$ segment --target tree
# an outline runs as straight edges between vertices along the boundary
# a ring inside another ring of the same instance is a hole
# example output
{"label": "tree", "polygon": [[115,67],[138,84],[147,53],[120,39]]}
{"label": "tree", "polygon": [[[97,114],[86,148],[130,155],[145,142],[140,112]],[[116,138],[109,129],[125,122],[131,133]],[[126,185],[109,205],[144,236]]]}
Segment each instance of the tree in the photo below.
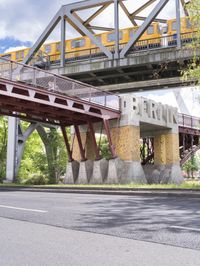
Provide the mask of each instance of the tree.
{"label": "tree", "polygon": [[[65,146],[63,137],[61,132],[58,128],[52,127],[49,129],[44,129],[43,127],[39,127],[36,132],[35,130],[26,142],[24,152],[19,171],[18,178],[19,182],[23,182],[30,179],[36,179],[36,184],[38,179],[43,183],[58,183],[60,176],[65,174],[66,169],[67,157],[67,152]],[[7,144],[8,124],[7,117],[0,116],[0,181],[1,183],[6,176],[6,164]],[[29,124],[29,123],[21,121],[22,128],[25,131]]]}
{"label": "tree", "polygon": [[[109,148],[109,144],[106,136],[104,135],[101,136],[100,145],[100,153],[102,158],[104,158],[108,160],[112,158],[112,156]],[[98,141],[99,143],[99,140]]]}
{"label": "tree", "polygon": [[[43,126],[38,126],[37,128],[26,141],[24,152],[20,167],[19,174],[19,182],[30,184],[34,184],[57,183],[59,180],[61,175],[65,175],[64,174],[66,170],[67,154],[63,138],[61,132],[58,128],[53,127],[47,128],[41,127]],[[25,131],[29,124],[25,122],[21,122],[22,127],[24,131]]]}
{"label": "tree", "polygon": [[1,116],[0,119],[0,182],[2,182],[5,177],[6,173],[6,160],[7,142],[7,136],[8,128],[7,119],[5,117]]}
{"label": "tree", "polygon": [[67,157],[67,153],[61,132],[60,132],[55,128],[50,128],[47,132],[44,128],[40,126],[36,129],[41,138],[44,144],[46,152],[48,167],[49,184],[57,183],[58,182],[61,175],[65,173],[66,167]]}
{"label": "tree", "polygon": [[[32,179],[36,179],[39,177],[43,176],[43,180],[45,181],[40,183],[44,183],[48,181],[48,177],[47,162],[44,146],[40,137],[37,132],[35,130],[27,140],[26,142],[24,151],[23,156],[20,167],[18,177],[19,182],[26,183],[33,183]],[[24,128],[28,127],[26,122],[21,122],[21,124]]]}
{"label": "tree", "polygon": [[191,178],[194,178],[194,172],[199,170],[200,168],[200,163],[197,156],[192,156],[192,158],[185,163],[183,167],[183,170],[187,172],[187,177],[189,178],[193,177]]}
{"label": "tree", "polygon": [[193,29],[194,29],[194,34],[192,43],[188,45],[188,49],[189,48],[193,49],[194,53],[193,59],[189,65],[187,70],[183,72],[183,76],[185,80],[192,79],[198,80],[197,81],[199,85],[200,83],[200,68],[198,52],[200,47],[200,26],[199,28],[200,20],[200,0],[192,0],[187,6],[188,12],[189,10],[191,24]]}

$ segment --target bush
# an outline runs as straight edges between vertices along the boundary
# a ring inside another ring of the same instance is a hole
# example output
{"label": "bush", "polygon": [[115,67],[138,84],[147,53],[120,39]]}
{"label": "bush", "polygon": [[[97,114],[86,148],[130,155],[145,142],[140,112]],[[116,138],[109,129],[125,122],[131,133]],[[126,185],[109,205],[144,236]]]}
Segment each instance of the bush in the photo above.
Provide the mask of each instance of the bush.
{"label": "bush", "polygon": [[25,178],[22,182],[22,184],[29,185],[44,185],[48,183],[48,181],[47,177],[41,174],[33,174],[30,178],[26,179]]}

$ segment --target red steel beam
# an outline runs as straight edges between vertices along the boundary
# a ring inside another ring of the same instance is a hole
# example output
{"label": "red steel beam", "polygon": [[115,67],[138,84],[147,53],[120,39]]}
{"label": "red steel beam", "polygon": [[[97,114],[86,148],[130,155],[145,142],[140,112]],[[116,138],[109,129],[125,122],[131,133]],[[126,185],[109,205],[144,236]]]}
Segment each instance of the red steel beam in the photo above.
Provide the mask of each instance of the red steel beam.
{"label": "red steel beam", "polygon": [[[15,101],[9,97],[7,97],[7,98],[3,96],[0,101],[0,105],[2,109],[6,109],[10,111],[20,112],[21,113],[25,113],[29,115],[32,115],[42,117],[45,119],[53,119],[57,120],[62,121],[63,124],[66,123],[66,125],[72,125],[76,120],[76,123],[81,124],[86,124],[88,119],[86,115],[73,113],[66,113],[62,112],[57,108],[55,108],[47,106],[40,104],[33,103],[29,104],[29,103],[23,100],[15,100]],[[95,119],[95,121],[100,121],[100,119]]]}
{"label": "red steel beam", "polygon": [[81,161],[85,161],[87,160],[85,154],[85,150],[84,150],[81,138],[79,129],[78,125],[75,124],[74,126],[75,132],[77,139],[78,143],[81,156]]}
{"label": "red steel beam", "polygon": [[103,121],[106,134],[108,139],[109,145],[110,150],[112,155],[112,158],[116,158],[115,146],[113,145],[110,131],[109,121],[105,119]]}
{"label": "red steel beam", "polygon": [[70,147],[67,135],[66,130],[64,126],[61,126],[62,133],[64,138],[64,140],[68,154],[69,158],[69,162],[72,162],[73,161],[72,152],[70,148]]}
{"label": "red steel beam", "polygon": [[[109,119],[114,119],[120,117],[120,112],[116,110],[103,106],[86,101],[80,99],[76,97],[70,97],[62,94],[51,92],[41,89],[37,88],[21,83],[8,81],[6,80],[0,79],[0,95],[4,96],[11,97],[16,100],[17,99],[26,101],[30,104],[33,103],[42,104],[46,106],[60,109],[60,111],[67,113],[71,115],[73,112],[82,115],[86,116],[92,118],[90,117],[101,119],[105,116]],[[1,97],[0,100],[1,103]]]}
{"label": "red steel beam", "polygon": [[98,146],[96,141],[94,128],[92,123],[89,119],[88,124],[90,131],[90,135],[92,139],[94,149],[95,153],[96,160],[102,159],[101,158],[100,153],[100,150]]}

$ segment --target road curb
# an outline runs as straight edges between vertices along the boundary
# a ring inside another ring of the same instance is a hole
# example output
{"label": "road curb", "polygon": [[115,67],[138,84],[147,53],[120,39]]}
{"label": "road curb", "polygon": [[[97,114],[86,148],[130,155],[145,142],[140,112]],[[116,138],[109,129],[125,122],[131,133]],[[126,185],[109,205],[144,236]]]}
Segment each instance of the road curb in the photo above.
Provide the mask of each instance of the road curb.
{"label": "road curb", "polygon": [[105,188],[101,189],[97,188],[86,188],[82,189],[78,188],[48,188],[42,187],[44,188],[24,187],[10,187],[2,186],[4,187],[0,187],[0,191],[14,191],[35,192],[39,192],[60,193],[68,193],[85,194],[89,194],[110,195],[132,196],[136,196],[163,197],[183,197],[196,198],[200,198],[200,191],[198,190],[191,190],[165,189],[131,189],[125,188],[117,189],[113,188],[111,189]]}

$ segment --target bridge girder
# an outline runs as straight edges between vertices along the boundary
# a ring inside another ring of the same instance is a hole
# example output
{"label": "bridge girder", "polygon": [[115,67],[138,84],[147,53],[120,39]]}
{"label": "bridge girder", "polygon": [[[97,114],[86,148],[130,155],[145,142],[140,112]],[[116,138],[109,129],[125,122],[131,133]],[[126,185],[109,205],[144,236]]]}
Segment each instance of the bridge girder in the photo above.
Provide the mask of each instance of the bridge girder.
{"label": "bridge girder", "polygon": [[[65,64],[65,40],[66,22],[68,22],[80,35],[84,36],[88,36],[91,41],[105,54],[108,59],[117,59],[125,57],[130,51],[132,46],[136,43],[143,33],[154,20],[161,23],[165,23],[167,21],[165,19],[157,18],[157,16],[163,9],[169,0],[149,0],[144,4],[143,4],[133,12],[131,13],[123,2],[126,0],[88,0],[62,6],[58,11],[44,31],[35,43],[26,57],[23,62],[26,64],[30,62],[33,57],[37,52],[61,20],[61,57],[60,64],[62,68]],[[108,31],[113,30],[112,27],[93,25],[91,24],[97,16],[98,16],[112,4],[114,4],[114,15],[113,22],[114,20],[115,42],[115,49],[114,53],[112,52],[97,39],[94,33],[94,30],[103,30]],[[123,10],[125,14],[134,26],[138,26],[136,20],[144,21],[142,25],[138,28],[137,32],[131,39],[124,47],[120,52],[119,49],[119,6]],[[180,48],[181,45],[180,38],[180,1],[186,15],[188,15],[186,6],[184,0],[174,0],[176,7],[176,16],[178,24],[177,30],[177,34],[178,38],[177,44]],[[77,12],[84,10],[91,10],[91,8],[98,8],[84,21]],[[158,1],[157,5],[153,8],[150,14],[146,17],[139,14],[150,6],[157,1]]]}

